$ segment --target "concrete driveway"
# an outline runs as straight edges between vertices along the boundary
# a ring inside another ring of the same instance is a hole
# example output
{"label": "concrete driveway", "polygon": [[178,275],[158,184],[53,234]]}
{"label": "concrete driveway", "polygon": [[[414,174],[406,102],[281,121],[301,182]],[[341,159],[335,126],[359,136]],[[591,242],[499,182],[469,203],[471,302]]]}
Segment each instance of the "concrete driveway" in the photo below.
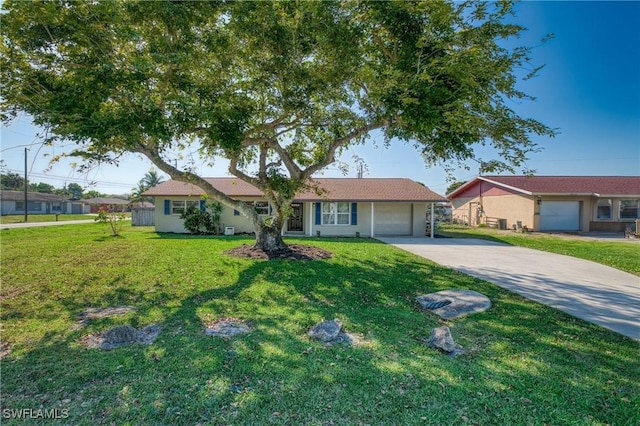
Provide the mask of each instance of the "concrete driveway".
{"label": "concrete driveway", "polygon": [[390,238],[378,238],[382,241],[469,275],[483,279],[530,299],[558,309],[582,319],[640,341],[640,277],[592,262],[567,256],[477,239],[427,238],[394,237]]}

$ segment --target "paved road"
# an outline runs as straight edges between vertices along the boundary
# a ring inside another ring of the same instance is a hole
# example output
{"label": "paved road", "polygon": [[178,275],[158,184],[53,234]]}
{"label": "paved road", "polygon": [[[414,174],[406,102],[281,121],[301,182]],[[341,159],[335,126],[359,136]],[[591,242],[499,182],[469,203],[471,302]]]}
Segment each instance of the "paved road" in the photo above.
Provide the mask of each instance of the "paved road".
{"label": "paved road", "polygon": [[80,224],[87,223],[95,223],[95,220],[69,220],[71,221],[35,222],[20,223],[4,224],[0,224],[0,229],[8,229],[21,228],[38,227],[52,226],[65,225]]}
{"label": "paved road", "polygon": [[599,325],[640,341],[640,277],[596,263],[567,256],[477,239],[421,238],[408,238],[379,238],[380,240],[466,274],[481,278],[533,300],[561,310],[574,316]]}

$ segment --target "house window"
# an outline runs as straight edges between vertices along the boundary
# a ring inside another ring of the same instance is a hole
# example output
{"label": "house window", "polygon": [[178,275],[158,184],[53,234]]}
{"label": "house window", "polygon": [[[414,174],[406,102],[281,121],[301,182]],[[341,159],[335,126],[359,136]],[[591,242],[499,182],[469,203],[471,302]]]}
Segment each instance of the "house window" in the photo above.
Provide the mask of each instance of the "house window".
{"label": "house window", "polygon": [[635,219],[639,218],[638,213],[639,209],[638,208],[638,200],[631,199],[627,200],[620,200],[620,220],[629,219]]}
{"label": "house window", "polygon": [[612,199],[599,199],[597,203],[597,219],[601,220],[612,219]]}
{"label": "house window", "polygon": [[62,206],[61,203],[52,203],[51,208],[52,212],[60,212],[62,210]]}
{"label": "house window", "polygon": [[322,203],[322,225],[350,225],[350,203],[346,202],[338,202],[336,203]]}
{"label": "house window", "polygon": [[198,210],[200,204],[199,200],[173,200],[171,203],[171,214],[178,215],[185,211],[190,206],[194,206]]}
{"label": "house window", "polygon": [[[28,201],[28,211],[42,211],[42,203],[40,202],[34,202],[30,201],[29,203]],[[24,205],[25,205],[23,201],[17,201],[15,205],[16,212],[17,211],[24,211]]]}

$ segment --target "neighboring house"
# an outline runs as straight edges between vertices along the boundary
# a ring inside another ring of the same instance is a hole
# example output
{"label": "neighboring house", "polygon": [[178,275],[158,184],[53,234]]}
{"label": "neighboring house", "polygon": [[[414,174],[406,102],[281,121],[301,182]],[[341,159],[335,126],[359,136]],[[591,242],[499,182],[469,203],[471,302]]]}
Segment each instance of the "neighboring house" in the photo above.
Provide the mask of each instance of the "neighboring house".
{"label": "neighboring house", "polygon": [[[297,194],[291,205],[292,213],[283,230],[285,234],[336,236],[367,236],[400,235],[424,236],[426,227],[425,221],[427,204],[447,201],[444,197],[411,179],[385,178],[322,178],[314,180],[321,193],[309,190]],[[143,195],[155,197],[155,227],[158,232],[186,233],[179,213],[189,205],[203,206],[202,196],[205,191],[194,185],[176,181],[166,181],[146,191]],[[206,178],[215,188],[229,196],[250,203],[265,217],[269,215],[271,208],[260,190],[238,178]],[[225,206],[221,220],[223,227],[233,227],[235,233],[252,233],[253,229],[248,220],[237,211]]]}
{"label": "neighboring house", "polygon": [[81,200],[82,202],[90,206],[90,213],[98,213],[99,210],[102,209],[109,212],[121,212],[127,210],[129,205],[130,201],[118,198],[93,198]]}
{"label": "neighboring house", "polygon": [[[27,214],[42,214],[71,213],[71,201],[64,197],[55,194],[27,192]],[[0,193],[0,209],[1,215],[13,215],[25,213],[25,195],[23,191],[18,191],[2,190]]]}
{"label": "neighboring house", "polygon": [[480,176],[470,181],[448,194],[453,208],[453,219],[474,226],[481,224],[505,224],[506,228],[525,227],[534,231],[578,231],[591,232],[596,231],[619,232],[632,225],[640,216],[640,176],[625,177],[591,176]]}

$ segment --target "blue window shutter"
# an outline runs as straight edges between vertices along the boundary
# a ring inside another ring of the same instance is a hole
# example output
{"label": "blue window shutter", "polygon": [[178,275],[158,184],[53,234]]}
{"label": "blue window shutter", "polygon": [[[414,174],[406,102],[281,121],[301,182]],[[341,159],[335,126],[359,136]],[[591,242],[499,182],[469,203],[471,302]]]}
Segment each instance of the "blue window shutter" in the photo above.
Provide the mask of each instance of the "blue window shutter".
{"label": "blue window shutter", "polygon": [[239,216],[240,214],[240,212],[239,211],[234,209],[234,216]]}
{"label": "blue window shutter", "polygon": [[170,200],[165,199],[164,202],[164,213],[165,215],[169,215],[171,211],[171,204]]}
{"label": "blue window shutter", "polygon": [[272,215],[272,211],[273,211],[272,207],[269,203],[268,207],[269,215]]}
{"label": "blue window shutter", "polygon": [[321,225],[321,203],[316,203],[315,206],[315,224],[317,225]]}
{"label": "blue window shutter", "polygon": [[205,200],[200,200],[200,202],[199,207],[201,212],[204,212],[206,209],[205,204]]}
{"label": "blue window shutter", "polygon": [[351,204],[351,225],[357,225],[357,202],[356,204],[355,202]]}

